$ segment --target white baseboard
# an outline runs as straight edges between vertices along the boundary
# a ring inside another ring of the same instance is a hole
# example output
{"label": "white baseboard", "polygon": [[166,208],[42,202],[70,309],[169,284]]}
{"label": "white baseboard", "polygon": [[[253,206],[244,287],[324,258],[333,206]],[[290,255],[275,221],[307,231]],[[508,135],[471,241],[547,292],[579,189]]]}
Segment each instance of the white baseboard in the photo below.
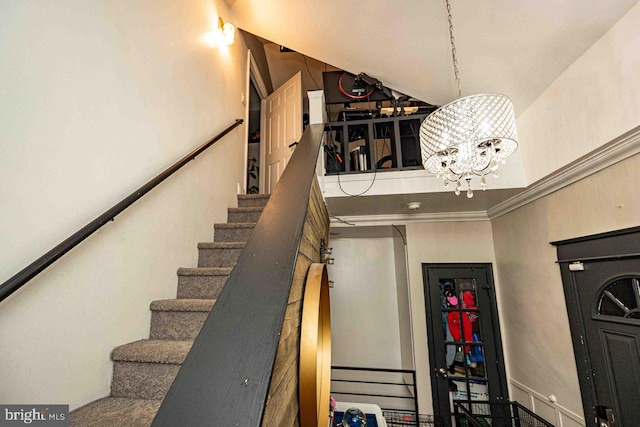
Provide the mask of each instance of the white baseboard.
{"label": "white baseboard", "polygon": [[[566,427],[585,426],[585,421],[582,416],[556,403],[551,402],[549,398],[519,382],[513,379],[509,379],[509,383],[511,390],[511,396],[512,400],[516,400],[523,405],[537,414],[541,416],[558,427]],[[555,419],[549,419],[550,412],[554,414]],[[527,397],[525,401],[517,396],[522,396]]]}

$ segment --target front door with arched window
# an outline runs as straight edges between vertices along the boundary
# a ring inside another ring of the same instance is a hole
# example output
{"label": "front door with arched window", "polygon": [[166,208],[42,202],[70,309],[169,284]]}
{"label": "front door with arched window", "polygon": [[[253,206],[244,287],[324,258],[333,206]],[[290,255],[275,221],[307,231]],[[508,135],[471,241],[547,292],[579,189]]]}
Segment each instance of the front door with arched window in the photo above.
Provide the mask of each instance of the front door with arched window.
{"label": "front door with arched window", "polygon": [[640,227],[556,243],[567,303],[587,425],[624,427],[629,426],[640,426]]}

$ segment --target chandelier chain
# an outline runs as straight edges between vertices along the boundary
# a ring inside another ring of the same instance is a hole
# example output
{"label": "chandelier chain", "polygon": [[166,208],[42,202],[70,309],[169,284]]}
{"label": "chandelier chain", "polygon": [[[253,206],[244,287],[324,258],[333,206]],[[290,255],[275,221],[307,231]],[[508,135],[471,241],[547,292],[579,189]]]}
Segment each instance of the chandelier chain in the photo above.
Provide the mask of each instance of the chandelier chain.
{"label": "chandelier chain", "polygon": [[458,98],[461,98],[460,80],[459,76],[457,56],[456,55],[455,38],[453,32],[453,23],[452,19],[451,6],[449,0],[445,0],[448,16],[450,40],[452,51],[452,56],[454,72],[457,89],[458,94]]}
{"label": "chandelier chain", "polygon": [[453,66],[458,98],[441,107],[427,116],[420,127],[420,142],[423,166],[438,178],[443,179],[445,188],[453,183],[455,187],[454,194],[460,195],[465,184],[467,198],[473,198],[472,179],[480,177],[480,186],[483,191],[487,189],[486,175],[499,176],[499,166],[517,149],[517,133],[513,105],[510,99],[504,95],[487,93],[462,97],[453,25],[451,0],[445,0],[448,18],[450,41]]}

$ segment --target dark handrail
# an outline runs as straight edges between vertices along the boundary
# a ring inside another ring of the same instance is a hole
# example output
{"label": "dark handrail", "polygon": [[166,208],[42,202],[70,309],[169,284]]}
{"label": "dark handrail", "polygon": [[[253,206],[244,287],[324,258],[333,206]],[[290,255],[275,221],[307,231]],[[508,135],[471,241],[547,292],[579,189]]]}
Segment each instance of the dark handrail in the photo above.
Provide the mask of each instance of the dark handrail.
{"label": "dark handrail", "polygon": [[234,123],[216,136],[193,151],[138,189],[114,206],[73,234],[9,279],[0,285],[0,303],[49,266],[108,222],[114,220],[117,215],[154,188],[186,164],[241,124],[243,123],[243,119],[237,119]]}
{"label": "dark handrail", "polygon": [[324,125],[314,124],[308,126],[280,179],[234,268],[202,328],[152,423],[152,427],[197,426],[225,426],[257,427],[261,425],[291,286],[297,254],[302,236]]}

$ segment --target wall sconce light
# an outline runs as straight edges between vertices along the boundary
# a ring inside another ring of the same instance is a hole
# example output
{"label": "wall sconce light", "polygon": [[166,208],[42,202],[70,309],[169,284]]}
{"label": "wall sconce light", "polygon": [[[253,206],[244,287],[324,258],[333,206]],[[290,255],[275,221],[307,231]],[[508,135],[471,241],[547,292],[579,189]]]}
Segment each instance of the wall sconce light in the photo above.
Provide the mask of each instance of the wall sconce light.
{"label": "wall sconce light", "polygon": [[216,47],[221,46],[230,45],[234,43],[235,33],[235,26],[230,23],[225,23],[220,16],[218,19],[218,28],[206,34],[205,35],[205,39],[208,44],[212,47]]}

